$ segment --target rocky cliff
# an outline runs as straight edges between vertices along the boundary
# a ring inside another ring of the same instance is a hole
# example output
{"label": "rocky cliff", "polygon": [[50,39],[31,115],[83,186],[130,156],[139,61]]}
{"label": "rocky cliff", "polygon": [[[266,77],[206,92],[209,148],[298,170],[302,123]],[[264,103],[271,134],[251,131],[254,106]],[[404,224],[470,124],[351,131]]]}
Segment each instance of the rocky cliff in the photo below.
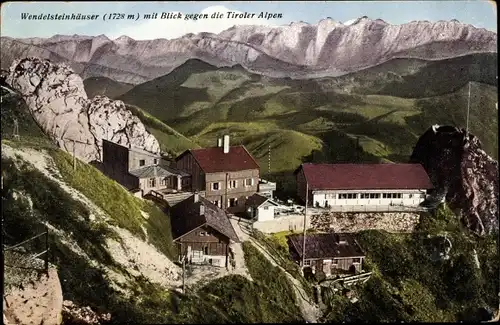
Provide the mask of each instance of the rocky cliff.
{"label": "rocky cliff", "polygon": [[156,153],[160,151],[159,144],[155,137],[147,132],[142,122],[127,109],[122,101],[116,101],[100,96],[90,99],[86,95],[82,79],[70,68],[64,64],[54,64],[49,61],[36,58],[27,58],[13,62],[6,79],[6,83],[21,96],[26,103],[33,117],[45,132],[58,143],[60,147],[70,152],[74,150],[76,155],[86,162],[101,160],[102,138],[127,146],[134,146]]}
{"label": "rocky cliff", "polygon": [[412,162],[421,163],[428,173],[438,193],[443,193],[451,208],[461,211],[464,223],[473,231],[481,235],[490,234],[498,230],[499,225],[498,218],[498,199],[499,195],[498,162],[489,157],[482,149],[480,140],[464,130],[450,126],[436,126],[432,127],[423,134],[418,141],[411,157]]}
{"label": "rocky cliff", "polygon": [[250,71],[276,77],[289,76],[300,78],[329,75],[336,76],[373,66],[395,58],[419,58],[433,60],[453,57],[480,52],[496,52],[496,33],[461,23],[455,20],[434,22],[416,21],[400,25],[391,25],[382,20],[363,17],[344,24],[328,18],[314,24],[300,22],[282,26],[235,26],[218,34],[205,33],[191,34],[175,39],[136,40],[125,36],[112,40],[105,36],[57,35],[47,38],[14,39],[2,36],[1,62],[4,69],[17,58],[29,55],[67,63],[84,78],[103,76],[121,82],[138,84],[166,74],[190,58],[197,58],[217,66],[229,66],[240,64]]}

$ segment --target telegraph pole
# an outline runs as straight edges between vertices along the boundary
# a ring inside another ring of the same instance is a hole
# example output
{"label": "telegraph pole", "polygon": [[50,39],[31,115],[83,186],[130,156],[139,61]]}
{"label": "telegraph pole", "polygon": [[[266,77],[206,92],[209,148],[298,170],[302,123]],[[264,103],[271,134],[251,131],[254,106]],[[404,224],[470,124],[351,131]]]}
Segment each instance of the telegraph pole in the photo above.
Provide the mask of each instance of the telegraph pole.
{"label": "telegraph pole", "polygon": [[75,150],[76,144],[74,139],[73,142],[73,170],[76,170],[76,152],[75,154],[76,148]]}
{"label": "telegraph pole", "polygon": [[269,144],[268,151],[268,173],[270,177],[271,174],[271,147]]}
{"label": "telegraph pole", "polygon": [[306,267],[305,266],[305,256],[306,248],[305,250],[306,244],[306,229],[307,217],[308,197],[308,183],[306,179],[306,198],[305,202],[304,219],[303,239],[302,258],[302,268]]}
{"label": "telegraph pole", "polygon": [[186,256],[183,256],[182,263],[182,268],[183,272],[182,277],[182,286],[183,294],[185,294],[185,280],[186,266],[185,268],[186,262]]}
{"label": "telegraph pole", "polygon": [[469,117],[470,105],[471,87],[471,83],[469,80],[468,89],[468,99],[467,110],[466,127],[466,131],[468,134],[469,124]]}

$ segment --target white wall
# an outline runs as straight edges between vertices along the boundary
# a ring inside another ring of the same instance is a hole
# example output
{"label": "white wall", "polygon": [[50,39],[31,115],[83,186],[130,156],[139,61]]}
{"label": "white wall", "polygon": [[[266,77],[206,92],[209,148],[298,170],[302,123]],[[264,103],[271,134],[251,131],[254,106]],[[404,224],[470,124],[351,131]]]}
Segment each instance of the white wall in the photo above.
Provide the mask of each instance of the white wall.
{"label": "white wall", "polygon": [[[274,218],[274,206],[272,205],[264,205],[257,210],[257,221],[264,221],[273,220]],[[267,209],[267,210],[265,209],[266,207]]]}
{"label": "white wall", "polygon": [[[417,206],[426,199],[424,197],[420,197],[427,192],[423,190],[369,190],[357,191],[353,190],[337,191],[313,191],[313,204],[315,207],[318,201],[320,207],[325,207],[327,201],[329,206],[359,206],[363,205],[370,206],[385,206],[393,204],[396,205],[413,206]],[[380,193],[380,199],[360,199],[360,193]],[[401,193],[403,198],[383,198],[383,193]],[[357,194],[357,198],[353,199],[339,199],[339,195],[344,193],[349,194]]]}
{"label": "white wall", "polygon": [[[394,233],[411,232],[418,223],[420,214],[411,212],[393,212],[371,213],[356,213],[354,219],[351,213],[341,213],[337,212],[331,213],[328,212],[323,214],[308,215],[306,222],[307,229],[313,228],[316,229],[327,228],[337,232],[355,232],[372,229],[379,229]],[[303,232],[304,215],[291,215],[284,217],[280,217],[271,221],[257,222],[253,223],[253,228],[265,233],[274,233],[284,231]]]}
{"label": "white wall", "polygon": [[192,251],[191,254],[191,260],[193,264],[202,264],[209,263],[209,259],[214,259],[219,260],[219,263],[213,263],[212,265],[221,267],[225,267],[226,263],[226,256],[224,255],[219,256],[213,255],[204,255],[202,251]]}

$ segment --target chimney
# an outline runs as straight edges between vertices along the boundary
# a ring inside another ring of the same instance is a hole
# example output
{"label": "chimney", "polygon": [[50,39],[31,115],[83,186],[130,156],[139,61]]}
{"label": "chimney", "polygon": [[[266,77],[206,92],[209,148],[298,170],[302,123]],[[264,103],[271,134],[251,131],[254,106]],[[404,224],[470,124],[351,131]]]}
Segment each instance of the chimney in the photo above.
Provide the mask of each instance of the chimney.
{"label": "chimney", "polygon": [[229,151],[230,146],[229,145],[229,135],[224,135],[223,145],[224,147],[223,151],[224,153],[228,153]]}
{"label": "chimney", "polygon": [[199,195],[196,191],[194,194],[194,201],[196,204],[199,200]]}
{"label": "chimney", "polygon": [[218,138],[217,141],[217,147],[222,147],[223,145],[223,139],[222,138]]}
{"label": "chimney", "polygon": [[200,216],[204,215],[205,211],[205,207],[202,203],[200,206]]}

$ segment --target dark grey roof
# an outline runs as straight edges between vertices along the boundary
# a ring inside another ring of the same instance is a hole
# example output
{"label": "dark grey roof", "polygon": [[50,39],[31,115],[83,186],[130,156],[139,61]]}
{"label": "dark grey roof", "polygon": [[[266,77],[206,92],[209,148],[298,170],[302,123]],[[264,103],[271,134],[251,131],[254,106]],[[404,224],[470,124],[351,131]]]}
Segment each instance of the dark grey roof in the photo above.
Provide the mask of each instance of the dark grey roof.
{"label": "dark grey roof", "polygon": [[[351,234],[343,233],[317,233],[306,235],[305,256],[306,259],[324,259],[348,257],[364,257],[364,254],[361,248],[352,236]],[[299,235],[290,235],[288,238],[295,253],[302,260],[303,235]]]}
{"label": "dark grey roof", "polygon": [[274,202],[268,198],[263,196],[256,193],[247,198],[246,205],[248,206],[257,208],[259,207],[266,202],[269,201],[270,204],[277,206],[278,204]]}
{"label": "dark grey roof", "polygon": [[182,176],[190,176],[186,172],[179,171],[170,167],[162,165],[163,166],[157,165],[152,165],[143,167],[133,170],[129,171],[129,173],[139,178],[163,177],[179,175]]}
{"label": "dark grey roof", "polygon": [[143,154],[148,155],[152,157],[156,157],[156,158],[160,159],[162,158],[160,153],[156,153],[145,150],[141,148],[135,147],[134,146],[128,147],[124,146],[130,151],[131,151]]}
{"label": "dark grey roof", "polygon": [[[226,212],[203,197],[199,196],[197,202],[194,201],[194,195],[193,195],[173,206],[170,211],[173,236],[174,240],[178,239],[193,230],[204,225],[208,225],[220,233],[234,241],[239,243],[239,240]],[[204,205],[203,213],[200,213],[200,206]]]}

